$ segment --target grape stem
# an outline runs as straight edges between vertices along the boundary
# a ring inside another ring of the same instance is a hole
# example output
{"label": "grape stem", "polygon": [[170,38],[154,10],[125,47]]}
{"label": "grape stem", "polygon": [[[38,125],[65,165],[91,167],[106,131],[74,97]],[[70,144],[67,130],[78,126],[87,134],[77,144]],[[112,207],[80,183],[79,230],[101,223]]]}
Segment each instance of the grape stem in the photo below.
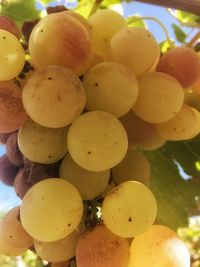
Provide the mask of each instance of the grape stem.
{"label": "grape stem", "polygon": [[104,0],[95,0],[95,1],[90,12],[88,17],[92,16],[99,8],[101,4],[103,1]]}
{"label": "grape stem", "polygon": [[198,32],[194,35],[194,36],[190,41],[189,43],[188,41],[187,47],[192,47],[196,42],[196,40],[197,42],[199,38],[200,40],[200,31]]}
{"label": "grape stem", "polygon": [[166,37],[166,40],[169,44],[172,49],[174,47],[174,43],[171,40],[168,32],[166,28],[161,21],[156,18],[149,16],[140,17],[136,18],[135,16],[132,17],[128,17],[127,20],[128,25],[134,22],[136,22],[142,20],[151,20],[155,22],[162,28],[165,33]]}

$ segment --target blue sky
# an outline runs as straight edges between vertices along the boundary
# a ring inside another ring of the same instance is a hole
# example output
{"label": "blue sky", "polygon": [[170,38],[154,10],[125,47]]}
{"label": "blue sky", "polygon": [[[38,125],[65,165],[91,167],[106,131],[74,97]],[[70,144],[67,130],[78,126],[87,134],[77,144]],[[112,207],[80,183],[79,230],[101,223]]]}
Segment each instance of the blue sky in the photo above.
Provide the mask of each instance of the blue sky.
{"label": "blue sky", "polygon": [[[152,16],[158,18],[167,28],[171,37],[175,39],[173,31],[171,25],[172,23],[176,23],[178,22],[174,19],[172,17],[165,9],[165,8],[153,6],[152,5],[133,2],[134,3],[123,4],[124,10],[124,16],[128,16],[132,15],[136,13],[141,15],[142,16]],[[20,201],[16,196],[13,188],[3,185],[0,181],[0,211],[2,210],[6,210],[20,203]],[[165,36],[162,29],[161,30],[160,26],[155,23],[148,20],[148,22],[147,20],[149,30],[153,33],[158,42],[165,40]],[[1,155],[5,152],[5,148],[2,146],[0,146],[0,155]],[[185,29],[186,33],[189,32],[189,29]],[[60,1],[61,3],[65,1]]]}

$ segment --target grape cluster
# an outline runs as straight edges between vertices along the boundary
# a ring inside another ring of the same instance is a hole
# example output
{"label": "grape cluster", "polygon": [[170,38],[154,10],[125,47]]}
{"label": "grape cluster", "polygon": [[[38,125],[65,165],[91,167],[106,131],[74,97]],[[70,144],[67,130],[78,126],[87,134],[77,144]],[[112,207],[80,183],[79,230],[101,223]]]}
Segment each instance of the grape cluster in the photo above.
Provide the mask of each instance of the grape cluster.
{"label": "grape cluster", "polygon": [[156,267],[161,266],[190,267],[189,254],[184,244],[172,230],[156,221],[157,209],[156,199],[149,188],[150,165],[142,150],[154,150],[164,145],[167,140],[175,141],[191,139],[200,133],[200,112],[184,100],[186,89],[192,88],[200,94],[200,56],[189,47],[174,47],[161,57],[158,43],[150,31],[142,28],[128,27],[124,18],[113,10],[99,10],[87,20],[77,13],[69,10],[58,10],[62,12],[49,14],[31,26],[35,25],[30,35],[28,48],[24,50],[20,41],[20,31],[11,19],[3,16],[0,18],[0,141],[6,145],[6,154],[0,158],[0,180],[8,185],[14,185],[16,193],[22,200],[21,206],[15,207],[8,212],[0,223],[0,254],[19,256],[27,249],[33,247],[40,258],[51,263],[52,267],[70,266],[71,259],[76,256],[77,267]]}

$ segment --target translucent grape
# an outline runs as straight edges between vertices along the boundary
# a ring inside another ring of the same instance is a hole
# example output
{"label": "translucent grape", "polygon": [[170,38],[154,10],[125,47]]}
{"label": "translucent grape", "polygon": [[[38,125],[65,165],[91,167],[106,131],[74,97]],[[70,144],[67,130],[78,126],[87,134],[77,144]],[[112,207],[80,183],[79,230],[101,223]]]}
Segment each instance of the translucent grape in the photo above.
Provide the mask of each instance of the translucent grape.
{"label": "translucent grape", "polygon": [[23,254],[26,250],[26,248],[19,248],[12,246],[8,245],[5,241],[3,237],[2,223],[0,223],[0,255],[13,256],[18,256]]}
{"label": "translucent grape", "polygon": [[147,72],[153,68],[157,63],[159,59],[160,53],[159,46],[151,32],[143,28],[134,28],[130,28],[124,29],[115,34],[111,40],[110,44],[111,56],[112,60],[120,63],[130,68],[137,77]]}
{"label": "translucent grape", "polygon": [[186,47],[177,47],[168,51],[159,61],[157,67],[156,66],[157,71],[169,74],[178,80],[184,88],[190,87],[191,86],[197,81],[200,76],[200,59],[198,55],[193,49]]}
{"label": "translucent grape", "polygon": [[151,123],[160,123],[168,120],[174,117],[181,108],[183,103],[184,97],[184,93],[183,89],[180,84],[176,80],[176,79],[169,75],[163,73],[155,72],[150,72],[152,73],[147,73],[140,77],[139,82],[139,94],[136,102],[133,109],[138,116],[144,120]]}
{"label": "translucent grape", "polygon": [[91,34],[91,27],[87,19],[86,19],[81,15],[75,11],[71,10],[68,10],[63,12],[66,12],[66,14],[71,16],[78,20],[85,28],[90,36]]}
{"label": "translucent grape", "polygon": [[184,104],[180,111],[179,111],[175,117],[170,120],[163,123],[159,124],[156,125],[156,129],[159,135],[164,138],[168,140],[176,141],[177,140],[186,140],[190,139],[194,137],[198,134],[200,133],[200,126],[199,122],[200,114],[197,110],[194,113],[194,109],[189,106],[185,104]]}
{"label": "translucent grape", "polygon": [[35,27],[32,32],[30,36],[29,43],[29,49],[32,63],[39,69],[43,69],[48,66],[52,65],[56,65],[65,67],[73,71],[78,76],[84,73],[87,68],[88,61],[90,60],[91,54],[91,44],[90,37],[87,30],[83,24],[76,18],[69,14],[65,12],[61,12],[48,15],[42,19],[40,21]]}
{"label": "translucent grape", "polygon": [[0,132],[3,133],[9,133],[14,131],[18,129],[26,121],[27,117],[27,115],[24,109],[22,102],[21,90],[17,87],[13,81],[9,81],[7,82],[0,82]]}
{"label": "translucent grape", "polygon": [[68,147],[70,154],[75,162],[80,166],[91,171],[103,171],[109,169],[114,166],[118,164],[123,158],[127,152],[128,142],[127,136],[125,131],[123,127],[119,121],[116,117],[108,113],[101,111],[93,111],[81,115],[78,119],[74,121],[69,130],[68,135]]}
{"label": "translucent grape", "polygon": [[128,181],[119,185],[111,190],[105,198],[103,202],[102,209],[102,217],[105,224],[111,232],[115,234],[123,237],[130,238],[137,236],[146,231],[153,223],[156,217],[157,211],[157,207],[155,198],[152,193],[144,184],[134,181]]}
{"label": "translucent grape", "polygon": [[11,186],[13,186],[14,180],[17,174],[18,170],[18,168],[11,163],[8,158],[7,155],[4,155],[0,157],[0,180],[5,184]]}
{"label": "translucent grape", "polygon": [[122,65],[117,63],[111,62],[104,62],[94,66],[89,72],[85,74],[83,82],[86,92],[86,108],[89,110],[102,110],[111,113],[116,116],[120,117],[127,113],[133,106],[137,98],[138,94],[138,84],[136,79],[133,73],[129,69]]}
{"label": "translucent grape", "polygon": [[56,128],[63,127],[70,124],[74,120],[80,115],[84,108],[86,99],[84,89],[80,80],[69,70],[61,67],[55,66],[51,66],[41,72],[35,71],[27,81],[23,90],[23,95],[22,95],[24,107],[31,118],[38,123],[46,127]]}
{"label": "translucent grape", "polygon": [[189,106],[193,107],[198,110],[200,110],[200,96],[195,90],[193,86],[192,89],[184,90],[185,92],[184,99],[184,103],[188,104]]}
{"label": "translucent grape", "polygon": [[120,184],[123,182],[133,180],[138,181],[142,183],[148,184],[151,172],[150,168],[150,164],[148,160],[141,152],[134,150],[128,150],[126,155],[122,161],[116,166],[112,169],[112,171],[113,179],[118,183],[116,184]]}
{"label": "translucent grape", "polygon": [[11,246],[24,249],[31,247],[33,244],[33,239],[24,229],[20,221],[20,215],[19,217],[20,208],[21,207],[17,206],[8,211],[5,216],[1,222],[2,225],[3,237],[6,243]]}
{"label": "translucent grape", "polygon": [[131,110],[129,112],[119,119],[124,127],[126,131],[128,138],[128,144],[129,148],[134,148],[138,145],[140,144],[150,136],[154,130],[154,125],[145,121],[140,118]]}
{"label": "translucent grape", "polygon": [[53,163],[59,160],[64,157],[67,152],[67,133],[68,129],[67,127],[61,128],[50,128],[44,127],[40,125],[29,119],[28,119],[24,125],[20,129],[18,135],[18,142],[20,150],[25,157],[35,162],[46,164]]}
{"label": "translucent grape", "polygon": [[106,170],[101,172],[93,172],[82,168],[75,163],[69,154],[63,159],[63,160],[60,167],[60,177],[66,180],[71,183],[77,188],[81,195],[84,201],[85,200],[89,200],[93,199],[103,192],[106,188],[108,184],[110,176],[110,170]]}
{"label": "translucent grape", "polygon": [[44,180],[36,184],[28,191],[24,197],[21,205],[20,214],[22,224],[26,231],[35,239],[46,242],[50,242],[55,241],[61,239],[65,237],[74,231],[80,223],[83,211],[83,206],[81,197],[79,193],[76,188],[65,180],[53,178]]}
{"label": "translucent grape", "polygon": [[20,31],[15,22],[9,17],[2,15],[0,17],[0,29],[7,31],[11,33],[16,36],[17,39],[20,39],[21,35]]}
{"label": "translucent grape", "polygon": [[79,239],[76,252],[77,267],[95,267],[124,267],[128,265],[129,259],[129,245],[128,241],[124,238],[117,236],[112,233],[103,225],[96,225],[92,230],[87,232]]}
{"label": "translucent grape", "polygon": [[25,53],[23,48],[19,40],[11,33],[7,31],[0,29],[0,81],[5,81],[10,80],[18,76],[18,75],[21,71],[23,68],[25,61]]}
{"label": "translucent grape", "polygon": [[144,233],[137,237],[132,241],[131,250],[131,255],[132,267],[144,267],[149,266],[158,267],[162,266],[179,267],[190,267],[190,256],[188,250],[182,240],[178,237],[176,233],[167,227],[160,225],[153,225]]}
{"label": "translucent grape", "polygon": [[81,226],[74,231],[69,235],[63,239],[57,241],[51,242],[44,242],[35,240],[34,242],[34,246],[38,256],[42,258],[44,260],[51,262],[64,262],[71,258],[75,256],[77,243],[79,238],[84,231],[85,227],[84,228],[82,224]]}
{"label": "translucent grape", "polygon": [[127,27],[125,19],[118,13],[110,9],[106,9],[104,10],[99,10],[92,15],[89,19],[89,24],[91,25],[92,31],[91,33],[92,47],[93,52],[98,55],[105,59],[107,59],[109,54],[109,47],[110,49],[109,43],[112,37],[119,31]]}

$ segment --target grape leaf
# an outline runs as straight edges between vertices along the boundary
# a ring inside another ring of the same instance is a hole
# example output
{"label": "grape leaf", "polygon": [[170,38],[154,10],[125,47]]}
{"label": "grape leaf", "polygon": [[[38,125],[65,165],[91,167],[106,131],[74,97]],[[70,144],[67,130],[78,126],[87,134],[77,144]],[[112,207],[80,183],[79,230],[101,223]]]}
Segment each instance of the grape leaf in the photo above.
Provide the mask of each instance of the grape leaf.
{"label": "grape leaf", "polygon": [[[158,208],[158,217],[157,215],[158,222],[171,228],[175,230],[179,227],[187,226],[189,214],[197,208],[195,199],[197,196],[200,197],[200,184],[194,179],[184,180],[181,176],[177,167],[174,161],[169,157],[165,151],[165,147],[153,152],[149,152],[145,153],[151,163],[152,173],[150,181],[150,186],[157,200]],[[187,156],[187,151],[185,151],[185,152]]]}
{"label": "grape leaf", "polygon": [[40,2],[46,5],[47,4],[54,1],[55,0],[40,0]]}
{"label": "grape leaf", "polygon": [[178,10],[177,9],[176,14],[178,19],[184,23],[191,22],[198,22],[200,21],[200,17],[199,17],[196,15],[186,12]]}
{"label": "grape leaf", "polygon": [[28,21],[33,20],[39,17],[40,12],[36,9],[36,5],[35,0],[8,0],[3,4],[1,10],[1,14],[6,15],[10,17],[16,21],[16,22],[21,24],[22,23],[25,21]]}
{"label": "grape leaf", "polygon": [[176,24],[172,24],[172,27],[174,31],[174,33],[176,37],[177,41],[182,42],[180,43],[185,43],[186,37],[187,39],[187,34],[177,25]]}

